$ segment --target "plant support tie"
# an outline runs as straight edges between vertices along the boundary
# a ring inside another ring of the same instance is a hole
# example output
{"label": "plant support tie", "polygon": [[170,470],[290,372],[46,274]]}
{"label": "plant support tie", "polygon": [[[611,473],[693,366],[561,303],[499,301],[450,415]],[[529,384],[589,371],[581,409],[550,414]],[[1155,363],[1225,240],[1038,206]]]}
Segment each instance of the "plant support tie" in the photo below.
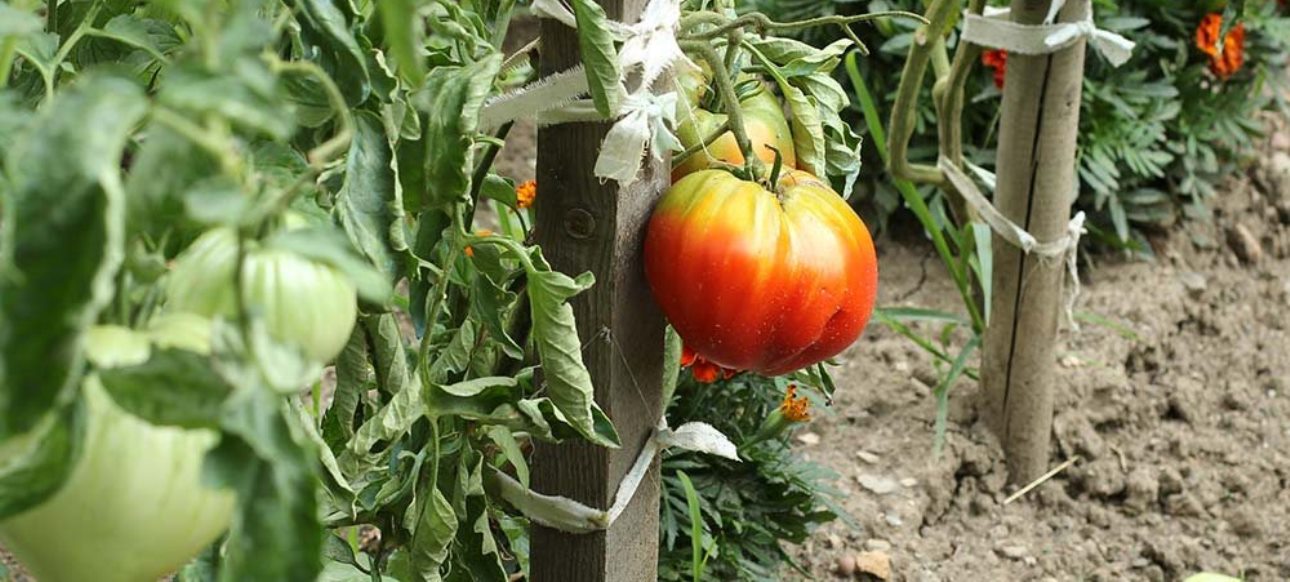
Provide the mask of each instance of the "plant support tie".
{"label": "plant support tie", "polygon": [[[1135,43],[1120,35],[1097,28],[1089,11],[1089,18],[1075,22],[1052,23],[1051,19],[1057,15],[1053,12],[1050,16],[1050,22],[1038,25],[1025,25],[1008,20],[1011,12],[1007,9],[988,9],[981,15],[965,12],[962,39],[980,46],[1026,55],[1037,55],[1050,54],[1068,47],[1087,37],[1095,49],[1115,67],[1123,65],[1131,57]],[[1065,2],[1056,2],[1053,7],[1058,8]]]}
{"label": "plant support tie", "polygon": [[[675,36],[680,18],[680,0],[650,0],[637,24],[631,25],[610,21],[611,32],[623,43],[618,53],[618,63],[624,72],[641,69],[640,86],[625,97],[609,119],[618,119],[606,136],[593,173],[602,180],[613,180],[625,187],[638,178],[647,145],[656,159],[661,159],[664,152],[683,149],[669,128],[675,125],[677,96],[671,92],[657,95],[652,92],[653,83],[675,65],[695,67],[680,49]],[[486,129],[523,117],[536,119],[543,125],[564,123],[605,121],[588,100],[579,98],[590,90],[584,69],[579,65],[494,99],[486,104],[481,115],[481,126]],[[534,0],[532,13],[576,28],[576,16],[558,0]]]}
{"label": "plant support tie", "polygon": [[[1079,240],[1084,233],[1085,213],[1081,211],[1075,214],[1069,222],[1066,234],[1059,239],[1042,242],[1000,212],[982,193],[971,178],[946,158],[940,157],[937,166],[958,192],[995,233],[1027,254],[1035,253],[1042,258],[1062,260],[1066,263],[1070,283],[1064,299],[1065,318],[1071,329],[1078,330],[1079,326],[1074,317],[1074,307],[1081,290],[1077,267],[1077,259]],[[994,175],[982,168],[969,164],[969,168],[981,178],[983,182],[993,188]]]}
{"label": "plant support tie", "polygon": [[631,502],[659,451],[673,447],[712,454],[738,462],[737,448],[727,437],[709,424],[698,422],[687,423],[674,430],[669,429],[664,418],[642,448],[631,468],[621,481],[610,508],[606,510],[597,509],[565,497],[545,495],[531,490],[501,471],[493,470],[491,475],[498,488],[501,497],[531,520],[547,527],[569,533],[583,534],[608,529]]}

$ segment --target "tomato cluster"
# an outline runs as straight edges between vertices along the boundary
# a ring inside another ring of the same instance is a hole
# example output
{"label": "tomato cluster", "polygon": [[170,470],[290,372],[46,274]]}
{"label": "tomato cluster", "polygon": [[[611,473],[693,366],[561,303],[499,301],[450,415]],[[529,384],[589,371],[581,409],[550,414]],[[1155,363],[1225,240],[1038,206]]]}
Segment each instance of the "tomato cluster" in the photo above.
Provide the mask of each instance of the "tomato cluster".
{"label": "tomato cluster", "polygon": [[[742,100],[747,132],[756,154],[771,166],[778,149],[784,169],[771,179],[739,177],[731,169],[746,161],[729,132],[694,155],[674,162],[673,184],[658,203],[651,218],[645,244],[645,269],[656,301],[691,352],[704,361],[726,368],[780,376],[835,356],[858,338],[872,313],[877,288],[877,261],[872,239],[863,222],[826,181],[794,167],[792,135],[778,100],[767,87]],[[697,107],[702,94],[682,84],[695,114],[683,118],[677,134],[685,148],[692,148],[725,122],[725,117]]]}

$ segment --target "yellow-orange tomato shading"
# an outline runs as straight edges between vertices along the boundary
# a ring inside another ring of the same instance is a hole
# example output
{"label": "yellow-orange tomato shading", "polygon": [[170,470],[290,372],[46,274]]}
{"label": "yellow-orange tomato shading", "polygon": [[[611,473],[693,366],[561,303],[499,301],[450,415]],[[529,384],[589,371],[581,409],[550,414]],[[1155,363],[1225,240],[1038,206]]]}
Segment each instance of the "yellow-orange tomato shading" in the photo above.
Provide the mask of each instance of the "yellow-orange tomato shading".
{"label": "yellow-orange tomato shading", "polygon": [[721,170],[702,170],[680,180],[662,197],[651,218],[645,244],[645,271],[656,301],[688,347],[718,366],[776,376],[817,363],[839,353],[859,337],[873,310],[877,283],[877,260],[870,234],[855,212],[826,183],[803,171],[785,171],[775,192]]}

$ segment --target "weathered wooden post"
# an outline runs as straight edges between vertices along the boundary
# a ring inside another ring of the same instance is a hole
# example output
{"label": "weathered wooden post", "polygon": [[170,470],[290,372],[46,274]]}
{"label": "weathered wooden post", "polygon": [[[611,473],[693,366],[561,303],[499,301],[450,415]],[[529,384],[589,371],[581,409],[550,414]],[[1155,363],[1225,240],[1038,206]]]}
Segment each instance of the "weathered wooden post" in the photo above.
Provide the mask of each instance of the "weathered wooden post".
{"label": "weathered wooden post", "polygon": [[[572,276],[589,270],[597,277],[594,287],[572,300],[585,360],[595,386],[595,399],[614,422],[622,440],[622,449],[612,450],[584,443],[536,447],[531,485],[536,492],[567,497],[593,507],[609,508],[619,485],[660,417],[662,354],[664,321],[651,297],[643,273],[642,246],[647,220],[654,203],[668,185],[669,171],[650,157],[641,179],[622,191],[613,181],[603,183],[591,173],[609,123],[572,123],[542,128],[538,133],[536,237],[553,267]],[[588,534],[568,534],[535,525],[532,534],[532,577],[536,582],[649,581],[656,580],[660,484],[657,459],[627,509],[607,531]],[[558,22],[543,20],[541,35],[541,73],[547,76],[579,63],[577,32]],[[636,22],[645,0],[599,0],[609,18],[623,22]]]}
{"label": "weathered wooden post", "polygon": [[[989,422],[1003,444],[1011,483],[1027,483],[1045,472],[1048,461],[1053,408],[1054,349],[1062,301],[1065,263],[1060,259],[1024,253],[995,234],[992,320],[985,334],[982,375]],[[997,167],[998,177],[995,205],[1005,216],[1031,233],[1040,242],[1056,241],[1067,234],[1075,182],[1075,159],[1086,43],[1082,41],[1049,55],[1009,54],[1003,97]],[[1012,20],[1025,24],[1039,24],[1048,16],[1053,0],[1012,0]],[[1087,2],[1067,2],[1056,20],[1067,23],[1089,17]]]}

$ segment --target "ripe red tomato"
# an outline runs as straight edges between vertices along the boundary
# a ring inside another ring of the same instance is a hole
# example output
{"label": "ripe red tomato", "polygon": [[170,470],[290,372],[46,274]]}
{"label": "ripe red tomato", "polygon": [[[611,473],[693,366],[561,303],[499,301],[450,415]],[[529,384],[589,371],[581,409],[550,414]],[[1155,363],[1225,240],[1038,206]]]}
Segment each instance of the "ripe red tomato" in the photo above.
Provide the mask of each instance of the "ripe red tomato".
{"label": "ripe red tomato", "polygon": [[[781,152],[784,168],[794,168],[796,163],[792,134],[778,100],[765,88],[740,102],[753,152],[769,167],[774,163],[775,153],[767,145],[777,148]],[[700,151],[683,160],[677,160],[672,171],[673,183],[690,174],[708,168],[717,160],[741,166],[745,159],[736,142],[733,133],[727,132],[707,146],[706,151]],[[702,109],[695,108],[692,115],[682,111],[681,120],[676,132],[682,147],[687,149],[699,143],[724,123],[728,117],[723,114],[715,114]]]}
{"label": "ripe red tomato", "polygon": [[803,171],[785,170],[775,192],[721,170],[705,170],[692,174],[673,185],[659,202],[650,220],[644,249],[646,274],[656,300],[688,348],[720,366],[775,376],[809,366],[839,353],[859,337],[872,312],[877,286],[877,261],[869,230],[844,200],[823,181]]}

